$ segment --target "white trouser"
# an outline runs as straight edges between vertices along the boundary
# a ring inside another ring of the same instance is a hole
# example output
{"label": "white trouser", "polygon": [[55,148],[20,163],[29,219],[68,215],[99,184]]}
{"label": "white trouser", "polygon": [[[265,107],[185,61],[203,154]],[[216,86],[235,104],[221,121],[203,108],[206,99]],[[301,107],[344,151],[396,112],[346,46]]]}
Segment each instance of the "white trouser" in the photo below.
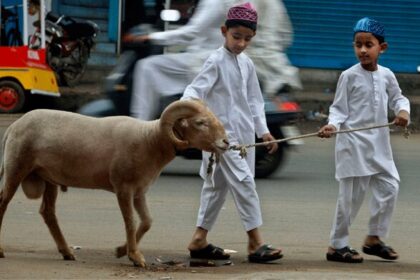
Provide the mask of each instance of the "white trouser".
{"label": "white trouser", "polygon": [[369,186],[372,190],[372,196],[370,202],[370,215],[368,235],[383,237],[387,236],[389,230],[391,217],[395,206],[398,193],[399,185],[398,181],[394,178],[387,174],[377,174],[370,176],[344,178],[339,181],[339,191],[335,216],[330,237],[330,245],[334,248],[339,249],[349,245],[349,228],[356,216],[363,202],[366,191]]}
{"label": "white trouser", "polygon": [[256,189],[255,182],[251,174],[241,181],[231,172],[225,162],[222,160],[215,166],[213,181],[214,179],[214,186],[210,178],[205,179],[202,190],[200,205],[197,221],[197,227],[201,227],[207,230],[212,228],[225,201],[228,190],[231,192],[237,209],[239,213],[245,232],[261,226],[262,224],[262,218],[259,199]]}
{"label": "white trouser", "polygon": [[133,92],[131,102],[130,115],[138,119],[147,120],[151,120],[159,117],[160,100],[162,96],[169,96],[177,94],[182,94],[187,85],[192,81],[191,64],[191,60],[194,55],[186,53],[177,53],[175,54],[169,54],[153,56],[139,60],[136,64],[134,71],[133,82]]}

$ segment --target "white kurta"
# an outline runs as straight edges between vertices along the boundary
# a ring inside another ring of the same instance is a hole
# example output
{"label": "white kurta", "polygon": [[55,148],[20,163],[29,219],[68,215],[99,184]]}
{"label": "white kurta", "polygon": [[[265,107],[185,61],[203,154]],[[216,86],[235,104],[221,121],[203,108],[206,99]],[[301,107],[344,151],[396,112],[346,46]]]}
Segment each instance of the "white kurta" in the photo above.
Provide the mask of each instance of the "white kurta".
{"label": "white kurta", "polygon": [[287,84],[296,89],[302,89],[302,85],[300,80],[298,68],[291,64],[286,53],[287,48],[292,45],[293,37],[293,27],[284,4],[278,0],[255,0],[249,2],[253,3],[259,15],[258,20],[257,34],[253,39],[250,45],[245,52],[252,60],[255,65],[258,77],[262,85],[265,94],[272,95],[277,93],[277,91]]}
{"label": "white kurta", "polygon": [[[201,72],[185,90],[183,98],[198,98],[204,100],[211,109],[224,125],[230,144],[250,144],[255,142],[255,133],[259,138],[264,134],[269,132],[266,122],[264,107],[264,101],[261,92],[253,63],[245,54],[234,55],[225,48],[221,47],[213,54],[209,58],[204,65]],[[246,159],[249,168],[245,170],[233,162],[228,165],[240,181],[248,175],[250,170],[254,176],[255,160],[254,149],[249,149]],[[207,165],[206,156],[200,173],[204,179]]]}
{"label": "white kurta", "polygon": [[[388,123],[388,107],[396,114],[402,110],[410,112],[410,107],[408,99],[402,95],[395,75],[387,68],[378,65],[378,70],[372,72],[364,70],[359,63],[340,74],[334,101],[330,108],[329,123],[333,125],[338,129],[349,129],[384,124]],[[365,176],[381,173],[387,173],[399,181],[399,175],[394,162],[390,142],[389,127],[381,128],[342,134],[337,134],[335,151],[336,169],[336,179]]]}

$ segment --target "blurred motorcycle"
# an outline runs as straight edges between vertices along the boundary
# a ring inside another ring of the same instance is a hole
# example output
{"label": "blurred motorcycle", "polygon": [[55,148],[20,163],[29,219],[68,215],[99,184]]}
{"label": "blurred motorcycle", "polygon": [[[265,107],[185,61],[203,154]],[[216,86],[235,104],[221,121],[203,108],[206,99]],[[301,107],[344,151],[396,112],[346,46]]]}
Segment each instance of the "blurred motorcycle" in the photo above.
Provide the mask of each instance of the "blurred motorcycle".
{"label": "blurred motorcycle", "polygon": [[[86,69],[91,50],[95,44],[94,40],[99,32],[99,28],[96,23],[86,20],[76,20],[71,17],[63,15],[59,16],[51,12],[46,15],[45,22],[45,31],[47,39],[47,61],[49,65],[55,72],[60,85],[74,86],[79,83]],[[38,29],[31,37],[29,43],[29,48],[38,48],[41,35]]]}

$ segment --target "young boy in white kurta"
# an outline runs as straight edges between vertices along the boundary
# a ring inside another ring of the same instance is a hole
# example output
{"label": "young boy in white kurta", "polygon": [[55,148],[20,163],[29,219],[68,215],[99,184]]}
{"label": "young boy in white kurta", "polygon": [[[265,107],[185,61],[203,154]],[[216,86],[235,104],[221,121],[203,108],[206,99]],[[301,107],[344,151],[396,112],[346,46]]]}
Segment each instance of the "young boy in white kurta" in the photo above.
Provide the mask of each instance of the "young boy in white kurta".
{"label": "young boy in white kurta", "polygon": [[[250,4],[245,4],[232,7],[229,11],[225,25],[220,28],[225,39],[225,44],[211,55],[205,63],[201,71],[184,92],[183,99],[196,98],[203,99],[224,125],[230,144],[255,143],[255,134],[265,141],[274,140],[267,127],[264,109],[264,103],[253,63],[243,52],[246,48],[255,34],[257,19],[257,13]],[[281,250],[273,248],[269,245],[264,244],[258,227],[262,225],[261,209],[254,179],[255,151],[250,149],[246,158],[241,158],[237,151],[228,151],[221,156],[219,163],[214,166],[213,174],[208,175],[207,170],[209,154],[204,153],[200,174],[204,180],[197,222],[197,228],[188,247],[191,258],[218,259],[227,259],[231,257],[221,249],[207,242],[207,234],[214,224],[229,191],[231,192],[244,227],[248,235],[248,261],[253,262],[266,262],[282,258]],[[272,154],[277,150],[277,144],[273,143],[266,146]]]}
{"label": "young boy in white kurta", "polygon": [[[336,140],[335,156],[336,164],[336,178],[339,182],[339,191],[336,212],[330,238],[330,246],[327,253],[327,260],[354,263],[361,263],[363,259],[360,254],[349,246],[349,228],[362,204],[366,189],[370,187],[372,192],[368,233],[362,249],[365,254],[378,256],[384,259],[393,260],[398,258],[397,252],[380,239],[387,236],[391,218],[397,198],[400,178],[394,162],[390,142],[389,127],[375,129],[348,133],[338,134]],[[357,22],[354,28],[354,47],[355,53],[360,62],[342,73],[339,79],[334,102],[330,108],[329,123],[320,129],[319,137],[328,137],[338,129],[348,129],[388,123],[388,108],[392,109],[396,116],[394,120],[395,125],[406,126],[409,120],[410,105],[408,99],[402,95],[396,78],[390,69],[378,65],[378,58],[387,48],[382,24],[375,20],[368,18],[363,18]]]}

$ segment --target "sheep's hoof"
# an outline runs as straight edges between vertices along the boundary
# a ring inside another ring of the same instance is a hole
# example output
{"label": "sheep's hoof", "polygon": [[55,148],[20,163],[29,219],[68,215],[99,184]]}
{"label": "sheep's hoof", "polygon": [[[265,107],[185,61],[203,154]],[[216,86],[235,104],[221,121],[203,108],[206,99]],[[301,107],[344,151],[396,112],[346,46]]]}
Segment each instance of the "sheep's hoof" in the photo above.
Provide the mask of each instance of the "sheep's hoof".
{"label": "sheep's hoof", "polygon": [[116,258],[120,258],[126,255],[127,253],[127,249],[126,245],[122,245],[122,246],[117,247],[115,251],[115,254]]}
{"label": "sheep's hoof", "polygon": [[69,260],[73,261],[76,260],[75,256],[70,252],[66,250],[61,250],[59,251],[62,255],[64,260]]}
{"label": "sheep's hoof", "polygon": [[5,258],[5,256],[3,252],[4,251],[0,251],[0,258]]}
{"label": "sheep's hoof", "polygon": [[76,259],[74,255],[63,255],[63,259],[67,261],[75,261]]}
{"label": "sheep's hoof", "polygon": [[144,256],[140,253],[136,253],[138,252],[134,253],[130,253],[129,256],[129,260],[131,260],[133,262],[134,266],[145,268],[146,266],[146,264]]}

